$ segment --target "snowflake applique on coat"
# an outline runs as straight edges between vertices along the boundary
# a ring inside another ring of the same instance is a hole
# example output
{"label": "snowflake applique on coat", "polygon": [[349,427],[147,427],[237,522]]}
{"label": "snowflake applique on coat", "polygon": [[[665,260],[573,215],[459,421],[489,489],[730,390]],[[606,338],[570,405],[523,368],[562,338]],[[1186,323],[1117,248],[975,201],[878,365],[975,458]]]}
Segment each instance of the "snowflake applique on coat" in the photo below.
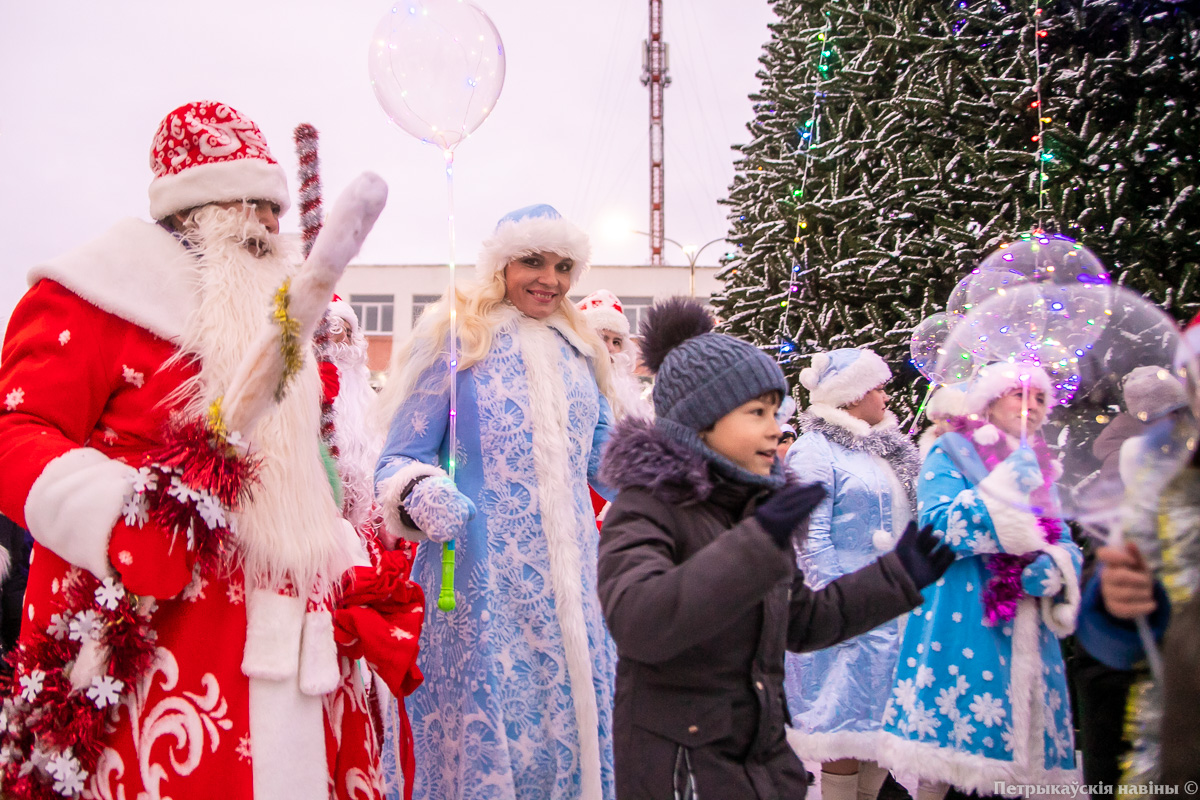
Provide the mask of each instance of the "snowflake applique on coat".
{"label": "snowflake applique on coat", "polygon": [[141,388],[144,384],[144,374],[135,370],[127,365],[122,365],[123,373],[123,380],[137,388]]}
{"label": "snowflake applique on coat", "polygon": [[22,388],[18,387],[13,389],[6,395],[5,406],[8,411],[14,411],[24,402],[25,394]]}

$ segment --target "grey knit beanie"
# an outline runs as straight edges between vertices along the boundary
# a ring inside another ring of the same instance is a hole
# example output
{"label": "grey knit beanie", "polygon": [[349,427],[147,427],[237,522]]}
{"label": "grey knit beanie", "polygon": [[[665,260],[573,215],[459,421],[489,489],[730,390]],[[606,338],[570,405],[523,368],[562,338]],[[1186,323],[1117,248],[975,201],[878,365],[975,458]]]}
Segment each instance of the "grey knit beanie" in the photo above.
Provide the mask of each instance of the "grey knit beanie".
{"label": "grey knit beanie", "polygon": [[692,447],[722,467],[733,466],[702,444],[697,435],[739,406],[772,391],[787,397],[787,385],[782,370],[772,358],[753,345],[735,337],[711,332],[713,322],[707,311],[695,301],[682,298],[671,298],[652,307],[641,327],[641,348],[643,361],[656,376],[652,394],[657,426],[674,439]]}

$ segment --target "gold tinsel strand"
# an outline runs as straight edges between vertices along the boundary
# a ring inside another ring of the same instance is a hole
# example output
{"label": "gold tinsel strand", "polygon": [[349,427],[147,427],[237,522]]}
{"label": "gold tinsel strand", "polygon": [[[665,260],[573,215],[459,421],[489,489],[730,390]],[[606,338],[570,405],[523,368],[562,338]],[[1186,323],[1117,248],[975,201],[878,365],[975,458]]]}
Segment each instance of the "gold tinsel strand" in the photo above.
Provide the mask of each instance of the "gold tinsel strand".
{"label": "gold tinsel strand", "polygon": [[280,348],[284,363],[284,369],[281,375],[274,394],[276,401],[281,400],[292,377],[299,372],[303,363],[303,357],[299,341],[299,322],[289,315],[290,295],[290,279],[284,281],[275,294],[273,316],[280,330]]}
{"label": "gold tinsel strand", "polygon": [[214,437],[222,444],[227,440],[229,432],[224,418],[222,409],[223,397],[219,397],[209,406],[206,419],[209,432]]}

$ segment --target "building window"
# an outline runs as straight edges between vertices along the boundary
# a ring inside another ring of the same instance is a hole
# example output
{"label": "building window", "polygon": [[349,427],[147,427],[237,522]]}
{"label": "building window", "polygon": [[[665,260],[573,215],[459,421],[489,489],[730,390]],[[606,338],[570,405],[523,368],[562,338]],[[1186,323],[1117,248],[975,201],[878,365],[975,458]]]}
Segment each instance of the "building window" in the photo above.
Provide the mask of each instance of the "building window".
{"label": "building window", "polygon": [[394,297],[390,295],[350,295],[349,303],[357,316],[363,333],[367,335],[375,335],[392,334],[394,329]]}
{"label": "building window", "polygon": [[620,297],[623,312],[630,322],[631,335],[635,336],[639,335],[640,324],[645,314],[653,304],[654,297]]}
{"label": "building window", "polygon": [[413,295],[412,306],[412,324],[414,327],[424,310],[441,299],[441,295]]}

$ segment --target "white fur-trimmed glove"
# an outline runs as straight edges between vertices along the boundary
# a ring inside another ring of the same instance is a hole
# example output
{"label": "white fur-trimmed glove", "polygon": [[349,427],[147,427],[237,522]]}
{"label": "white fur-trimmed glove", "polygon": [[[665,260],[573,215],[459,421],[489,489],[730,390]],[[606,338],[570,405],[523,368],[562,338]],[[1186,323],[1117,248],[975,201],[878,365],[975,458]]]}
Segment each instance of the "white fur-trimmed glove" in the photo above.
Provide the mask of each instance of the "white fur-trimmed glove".
{"label": "white fur-trimmed glove", "polygon": [[468,522],[476,516],[477,510],[473,502],[459,490],[449,476],[431,476],[418,482],[403,501],[404,510],[418,527],[432,542],[443,543],[456,539],[463,533]]}

